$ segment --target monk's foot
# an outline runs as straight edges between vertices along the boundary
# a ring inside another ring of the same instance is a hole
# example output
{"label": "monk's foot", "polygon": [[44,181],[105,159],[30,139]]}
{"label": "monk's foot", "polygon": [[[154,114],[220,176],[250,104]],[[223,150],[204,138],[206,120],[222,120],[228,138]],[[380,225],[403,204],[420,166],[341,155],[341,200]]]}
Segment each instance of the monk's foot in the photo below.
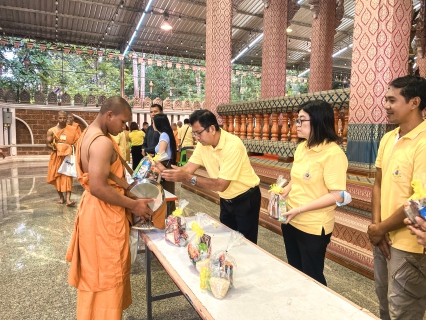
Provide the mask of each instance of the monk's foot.
{"label": "monk's foot", "polygon": [[63,199],[61,199],[56,203],[61,204],[65,204],[65,200]]}
{"label": "monk's foot", "polygon": [[74,207],[76,203],[74,202],[76,201],[71,201],[66,204],[68,207]]}

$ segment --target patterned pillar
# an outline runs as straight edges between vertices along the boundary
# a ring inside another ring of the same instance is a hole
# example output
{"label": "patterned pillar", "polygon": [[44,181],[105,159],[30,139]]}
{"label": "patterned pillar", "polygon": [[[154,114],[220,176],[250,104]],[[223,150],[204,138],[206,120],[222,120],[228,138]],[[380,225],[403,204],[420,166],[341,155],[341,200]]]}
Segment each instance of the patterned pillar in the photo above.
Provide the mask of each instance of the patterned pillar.
{"label": "patterned pillar", "polygon": [[369,170],[373,169],[379,142],[386,130],[387,117],[384,108],[384,96],[390,83],[393,79],[407,74],[409,51],[409,42],[411,23],[412,0],[394,0],[384,1],[374,0],[370,1],[356,0],[354,24],[350,101],[349,106],[349,122],[347,155],[352,168],[356,168]]}
{"label": "patterned pillar", "polygon": [[426,57],[424,58],[420,58],[418,57],[416,61],[418,65],[420,76],[426,78]]}
{"label": "patterned pillar", "polygon": [[205,106],[209,109],[216,115],[220,124],[223,122],[221,118],[216,111],[217,106],[223,103],[229,103],[231,94],[231,43],[232,21],[232,0],[207,0],[206,15],[206,65],[205,88]]}
{"label": "patterned pillar", "polygon": [[426,0],[421,0],[421,6],[419,11],[418,18],[416,25],[415,43],[416,49],[417,62],[421,78],[422,77],[426,77],[426,32],[425,28],[426,22]]}
{"label": "patterned pillar", "polygon": [[335,22],[336,12],[336,1],[320,0],[317,7],[312,6],[313,12],[312,34],[311,47],[310,73],[309,80],[309,92],[314,92],[326,90],[331,90],[332,86],[332,59],[334,40],[335,30],[336,26]]}
{"label": "patterned pillar", "polygon": [[262,70],[261,93],[261,99],[276,97],[285,96],[286,80],[286,73],[287,41],[286,28],[288,19],[287,14],[288,4],[288,0],[270,0],[268,6],[264,10],[264,32],[262,56]]}

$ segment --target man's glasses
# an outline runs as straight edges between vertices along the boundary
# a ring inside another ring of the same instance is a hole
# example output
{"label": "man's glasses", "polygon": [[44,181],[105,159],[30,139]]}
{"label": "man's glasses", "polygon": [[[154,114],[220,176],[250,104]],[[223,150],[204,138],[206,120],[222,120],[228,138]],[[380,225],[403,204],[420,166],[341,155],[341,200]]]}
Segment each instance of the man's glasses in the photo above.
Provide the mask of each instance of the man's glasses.
{"label": "man's glasses", "polygon": [[301,120],[300,118],[296,118],[295,121],[296,126],[300,126],[298,127],[302,126],[303,122],[307,121],[311,121],[309,120]]}
{"label": "man's glasses", "polygon": [[195,137],[197,136],[200,137],[202,132],[203,132],[208,128],[204,128],[202,131],[198,132],[194,131],[192,132],[192,136]]}

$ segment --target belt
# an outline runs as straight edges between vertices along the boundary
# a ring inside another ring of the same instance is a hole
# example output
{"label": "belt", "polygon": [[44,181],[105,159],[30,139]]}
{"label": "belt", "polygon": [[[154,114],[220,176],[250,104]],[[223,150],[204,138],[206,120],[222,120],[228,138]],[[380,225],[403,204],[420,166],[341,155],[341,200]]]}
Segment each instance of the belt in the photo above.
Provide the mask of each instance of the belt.
{"label": "belt", "polygon": [[252,194],[255,190],[259,189],[259,186],[254,186],[256,187],[251,188],[245,192],[241,194],[234,198],[230,199],[226,199],[222,198],[224,201],[231,204],[236,203],[247,197]]}

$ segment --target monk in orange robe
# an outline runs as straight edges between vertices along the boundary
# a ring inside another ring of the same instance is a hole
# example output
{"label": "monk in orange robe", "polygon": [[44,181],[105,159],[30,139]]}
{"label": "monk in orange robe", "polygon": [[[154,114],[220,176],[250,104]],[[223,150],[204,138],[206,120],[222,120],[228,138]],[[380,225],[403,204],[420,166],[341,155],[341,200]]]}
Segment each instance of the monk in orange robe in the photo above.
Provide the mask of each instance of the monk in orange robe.
{"label": "monk in orange robe", "polygon": [[74,116],[72,114],[68,114],[67,117],[67,125],[73,126],[76,127],[77,132],[80,137],[81,134],[81,128],[79,124],[75,122],[74,121]]}
{"label": "monk in orange robe", "polygon": [[144,219],[149,219],[152,213],[147,204],[154,199],[132,199],[125,196],[125,190],[116,183],[108,179],[110,172],[125,182],[123,165],[118,156],[120,150],[111,136],[122,132],[126,122],[131,121],[131,110],[129,104],[120,97],[113,97],[106,100],[102,106],[99,114],[92,124],[85,130],[77,145],[76,152],[76,157],[78,180],[85,189],[77,213],[72,236],[66,256],[66,260],[71,262],[68,279],[69,284],[78,289],[77,300],[77,319],[106,319],[111,320],[122,319],[122,311],[132,303],[130,283],[130,269],[131,263],[129,241],[132,213]]}
{"label": "monk in orange robe", "polygon": [[[47,139],[46,146],[52,150],[50,157],[46,182],[55,186],[60,198],[58,202],[60,204],[66,203],[67,206],[75,206],[75,202],[71,200],[72,183],[73,179],[71,177],[58,173],[58,170],[64,160],[65,157],[72,154],[72,146],[74,146],[80,136],[75,127],[67,125],[67,114],[63,111],[58,111],[58,124],[54,127],[50,128],[47,133]],[[65,201],[64,194],[66,192],[66,199]]]}

